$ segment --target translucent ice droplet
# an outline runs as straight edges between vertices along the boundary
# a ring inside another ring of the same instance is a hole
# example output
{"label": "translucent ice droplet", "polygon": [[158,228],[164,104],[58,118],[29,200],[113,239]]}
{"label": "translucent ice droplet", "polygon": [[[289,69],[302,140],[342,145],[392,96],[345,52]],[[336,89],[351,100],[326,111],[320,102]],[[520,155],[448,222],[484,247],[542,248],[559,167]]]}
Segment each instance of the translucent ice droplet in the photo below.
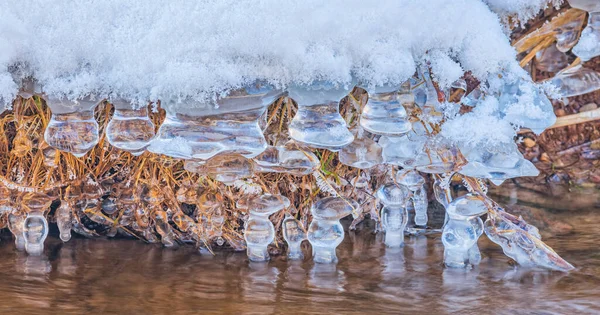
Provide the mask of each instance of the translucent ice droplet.
{"label": "translucent ice droplet", "polygon": [[286,173],[298,176],[303,176],[311,174],[320,167],[320,161],[312,152],[298,149],[296,144],[291,141],[282,146],[269,146],[264,152],[253,158],[254,168],[256,172],[267,172]]}
{"label": "translucent ice droplet", "polygon": [[38,212],[28,214],[24,222],[24,228],[23,233],[25,240],[25,248],[28,254],[33,255],[41,255],[43,251],[44,246],[44,242],[48,234],[48,224],[46,219],[42,214]]}
{"label": "translucent ice droplet", "polygon": [[339,100],[348,94],[349,88],[340,86],[327,82],[319,81],[315,81],[311,86],[303,86],[293,85],[288,88],[289,95],[298,105],[298,110],[291,122],[289,126],[289,130],[291,138],[312,147],[327,149],[336,152],[353,141],[353,136],[348,129],[346,123],[339,112]]}
{"label": "translucent ice droplet", "polygon": [[154,153],[184,159],[206,160],[221,154],[239,154],[247,158],[251,158],[261,153],[267,148],[267,144],[259,124],[259,120],[266,110],[268,105],[281,95],[281,91],[271,89],[265,86],[259,88],[249,87],[236,91],[231,92],[229,96],[217,99],[216,106],[212,104],[199,104],[193,101],[187,101],[185,107],[178,104],[175,100],[167,102],[166,109],[167,115],[156,137],[147,149]]}
{"label": "translucent ice droplet", "polygon": [[588,22],[586,28],[582,31],[581,35],[577,44],[573,47],[572,52],[577,56],[583,61],[587,61],[597,56],[600,56],[600,9],[594,8],[598,10],[589,13]]}
{"label": "translucent ice droplet", "polygon": [[245,205],[249,211],[250,216],[245,226],[244,237],[246,241],[248,258],[252,261],[265,261],[269,260],[269,256],[267,248],[270,243],[274,240],[275,233],[273,224],[269,219],[269,215],[284,209],[290,205],[290,201],[286,197],[279,195],[267,195],[253,196],[245,200]]}
{"label": "translucent ice droplet", "polygon": [[307,238],[307,233],[302,223],[298,220],[293,217],[288,215],[282,222],[283,228],[283,236],[285,240],[288,245],[288,258],[293,260],[298,259],[303,259],[303,255],[301,249],[301,242]]}
{"label": "translucent ice droplet", "polygon": [[312,246],[313,250],[313,260],[318,263],[332,263],[337,262],[336,248],[342,241],[344,237],[344,232],[343,227],[339,221],[342,218],[351,214],[359,209],[359,205],[356,201],[347,199],[340,197],[326,197],[315,202],[311,208],[311,212],[313,216],[313,220],[309,226],[308,235],[308,239]]}
{"label": "translucent ice droplet", "polygon": [[94,109],[100,101],[93,101],[88,99],[80,100],[76,103],[63,99],[48,97],[47,103],[53,113],[44,134],[44,140],[51,146],[59,150],[71,153],[77,157],[82,157],[98,143],[99,137],[99,128],[98,124],[94,118]]}
{"label": "translucent ice droplet", "polygon": [[148,107],[142,107],[135,110],[130,103],[124,100],[120,99],[111,102],[115,108],[114,115],[107,125],[106,132],[107,139],[111,145],[122,150],[128,151],[135,155],[140,155],[150,143],[154,136],[155,132],[155,127],[148,115]]}
{"label": "translucent ice droplet", "polygon": [[458,173],[471,177],[490,179],[495,184],[501,184],[505,179],[527,176],[536,176],[540,173],[530,161],[526,160],[518,150],[516,144],[512,143],[507,145],[494,152],[482,147],[478,147],[462,150],[463,153],[468,162]]}
{"label": "translucent ice droplet", "polygon": [[546,48],[539,51],[536,55],[536,60],[535,64],[538,69],[542,71],[551,72],[557,72],[565,68],[568,64],[568,58],[566,54],[558,50],[555,45],[551,45]]}
{"label": "translucent ice droplet", "polygon": [[554,85],[560,89],[561,94],[565,97],[570,97],[590,93],[600,89],[600,73],[591,69],[582,67],[583,66],[579,65],[560,72],[549,81]]}
{"label": "translucent ice droplet", "polygon": [[485,203],[480,196],[473,194],[469,193],[454,199],[448,206],[446,210],[448,214],[451,219],[464,220],[475,218],[487,213],[488,209],[487,205]]}
{"label": "translucent ice droplet", "polygon": [[383,163],[382,150],[381,146],[371,138],[369,134],[362,129],[362,127],[357,126],[353,133],[355,136],[354,141],[350,144],[346,146],[339,151],[339,160],[342,164],[361,169],[368,169],[376,165]]}
{"label": "translucent ice droplet", "polygon": [[240,155],[230,154],[232,155],[218,155],[206,161],[200,160],[187,160],[184,165],[185,169],[190,172],[206,175],[229,186],[233,184],[236,180],[244,178],[252,177],[254,171],[253,168],[253,164],[246,158]]}
{"label": "translucent ice droplet", "polygon": [[398,101],[398,91],[401,86],[382,86],[384,87],[366,88],[369,94],[369,98],[367,103],[363,109],[360,119],[360,123],[361,127],[370,132],[378,135],[399,136],[405,134],[411,130],[411,124],[407,117],[406,108]]}

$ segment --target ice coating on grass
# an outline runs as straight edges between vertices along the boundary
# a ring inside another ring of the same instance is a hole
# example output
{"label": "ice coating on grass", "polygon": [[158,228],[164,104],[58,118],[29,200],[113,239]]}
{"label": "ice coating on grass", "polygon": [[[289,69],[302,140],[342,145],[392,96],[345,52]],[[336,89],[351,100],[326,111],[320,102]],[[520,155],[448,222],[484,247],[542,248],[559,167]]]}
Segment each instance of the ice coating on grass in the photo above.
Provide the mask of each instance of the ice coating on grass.
{"label": "ice coating on grass", "polygon": [[253,168],[253,164],[246,158],[240,155],[234,154],[228,154],[224,155],[218,155],[206,161],[202,160],[186,160],[184,164],[184,169],[190,172],[208,176],[229,186],[233,185],[236,180],[244,178],[252,177],[254,171]]}

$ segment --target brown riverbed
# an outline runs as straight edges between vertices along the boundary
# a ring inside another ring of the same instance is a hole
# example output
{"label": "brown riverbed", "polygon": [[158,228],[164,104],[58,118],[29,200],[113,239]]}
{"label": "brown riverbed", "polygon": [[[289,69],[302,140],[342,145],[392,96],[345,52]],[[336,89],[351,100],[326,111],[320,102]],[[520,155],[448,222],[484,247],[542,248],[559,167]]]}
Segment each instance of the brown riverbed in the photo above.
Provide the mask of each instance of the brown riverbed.
{"label": "brown riverbed", "polygon": [[241,314],[318,313],[371,313],[375,314],[420,312],[439,314],[456,312],[490,314],[572,314],[600,312],[600,213],[596,209],[564,210],[550,209],[547,214],[573,227],[566,235],[548,237],[544,240],[566,259],[577,267],[576,271],[566,273],[520,268],[512,265],[497,246],[482,236],[479,243],[484,258],[480,266],[470,271],[445,269],[442,265],[443,246],[438,235],[407,237],[405,248],[396,251],[385,248],[380,235],[373,235],[367,225],[357,232],[347,232],[344,242],[338,249],[339,263],[335,265],[320,265],[308,260],[302,262],[288,261],[283,257],[274,257],[270,263],[249,263],[244,253],[219,251],[216,255],[200,254],[190,247],[171,250],[133,240],[91,240],[76,238],[63,245],[56,237],[48,238],[44,257],[31,257],[16,251],[11,239],[5,236],[0,243],[0,314],[155,314],[196,314],[219,313]]}

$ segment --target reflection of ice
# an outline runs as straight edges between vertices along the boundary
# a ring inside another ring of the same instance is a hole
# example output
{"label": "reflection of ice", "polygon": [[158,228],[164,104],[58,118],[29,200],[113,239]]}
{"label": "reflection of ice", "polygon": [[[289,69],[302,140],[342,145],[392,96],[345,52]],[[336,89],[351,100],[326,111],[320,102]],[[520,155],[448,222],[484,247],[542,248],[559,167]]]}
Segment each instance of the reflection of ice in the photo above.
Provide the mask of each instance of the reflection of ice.
{"label": "reflection of ice", "polygon": [[309,275],[309,279],[308,283],[309,287],[314,287],[318,289],[328,291],[339,292],[344,291],[344,287],[346,282],[346,277],[343,271],[339,270],[335,264],[325,264],[315,263],[310,271]]}
{"label": "reflection of ice", "polygon": [[406,271],[404,254],[404,248],[386,248],[383,255],[381,259],[381,263],[383,266],[382,276],[386,279],[393,278],[402,277]]}

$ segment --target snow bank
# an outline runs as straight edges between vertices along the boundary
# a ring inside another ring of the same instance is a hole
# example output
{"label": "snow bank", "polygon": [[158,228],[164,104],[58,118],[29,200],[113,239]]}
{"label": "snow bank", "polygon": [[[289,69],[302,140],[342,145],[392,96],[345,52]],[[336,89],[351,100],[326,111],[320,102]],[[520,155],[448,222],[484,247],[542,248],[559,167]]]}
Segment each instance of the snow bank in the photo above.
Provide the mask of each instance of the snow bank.
{"label": "snow bank", "polygon": [[[418,65],[426,61],[430,64],[436,79],[443,89],[468,70],[480,80],[500,72],[518,68],[513,50],[496,14],[491,11],[522,12],[541,8],[545,0],[526,1],[480,0],[385,0],[375,1],[353,0],[271,0],[253,1],[231,0],[173,1],[156,0],[136,1],[108,0],[99,1],[85,0],[72,2],[41,0],[5,0],[0,11],[0,101],[6,105],[13,99],[22,78],[33,75],[47,94],[75,99],[90,95],[102,98],[125,98],[141,104],[158,100],[195,100],[201,102],[256,80],[263,80],[282,88],[293,83],[309,83],[316,79],[347,83],[355,79],[366,84],[399,84],[413,75]],[[174,107],[183,110],[195,102],[181,102]],[[477,126],[487,123],[479,113]],[[497,128],[509,129],[505,120]],[[493,116],[487,127],[496,125]]]}
{"label": "snow bank", "polygon": [[306,83],[318,78],[344,83],[350,82],[352,74],[360,80],[377,84],[402,82],[415,72],[416,64],[424,60],[428,51],[435,52],[436,76],[442,83],[453,82],[460,68],[482,77],[514,61],[514,52],[503,33],[497,17],[480,0],[385,0],[376,2],[357,0],[279,0],[245,1],[234,0],[172,1],[155,0],[125,2],[118,0],[64,2],[60,1],[9,0],[3,4],[3,11],[13,15],[20,25],[18,42],[8,42],[8,51],[19,48],[21,53],[0,59],[4,71],[7,65],[21,64],[43,85],[46,92],[76,98],[92,93],[100,97],[119,96],[144,101],[178,97],[202,99],[258,79],[282,86],[295,82]]}

